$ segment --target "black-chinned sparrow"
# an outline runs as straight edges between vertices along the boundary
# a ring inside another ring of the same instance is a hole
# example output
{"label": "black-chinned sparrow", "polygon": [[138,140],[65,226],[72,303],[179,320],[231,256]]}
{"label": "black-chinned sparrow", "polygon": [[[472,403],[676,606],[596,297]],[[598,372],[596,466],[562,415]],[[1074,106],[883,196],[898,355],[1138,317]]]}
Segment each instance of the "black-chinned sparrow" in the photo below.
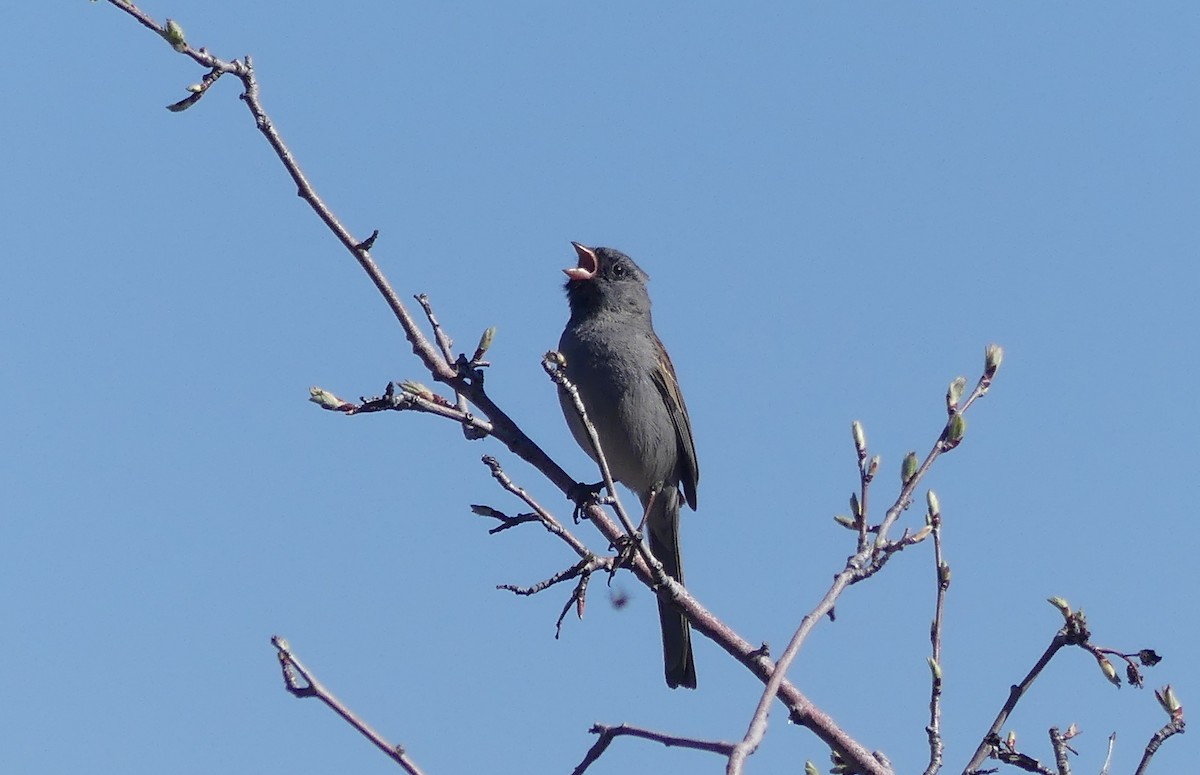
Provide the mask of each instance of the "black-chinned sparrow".
{"label": "black-chinned sparrow", "polygon": [[[578,256],[577,266],[563,270],[567,275],[566,291],[571,315],[559,343],[568,379],[575,385],[597,433],[613,477],[636,493],[644,510],[655,496],[646,520],[650,549],[672,578],[683,584],[679,537],[681,497],[694,510],[699,473],[690,421],[673,366],[652,325],[651,304],[646,286],[649,277],[627,255],[607,247],[591,248],[572,242]],[[666,683],[672,688],[697,686],[688,620],[661,596],[657,600],[662,633]],[[576,441],[593,458],[591,444],[568,394],[560,390],[560,404]]]}

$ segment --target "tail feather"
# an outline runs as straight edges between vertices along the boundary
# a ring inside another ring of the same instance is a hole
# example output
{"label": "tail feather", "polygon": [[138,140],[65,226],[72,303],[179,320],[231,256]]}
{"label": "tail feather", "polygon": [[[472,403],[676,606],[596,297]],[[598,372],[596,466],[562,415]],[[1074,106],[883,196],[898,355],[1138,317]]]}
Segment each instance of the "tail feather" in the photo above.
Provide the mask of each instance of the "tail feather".
{"label": "tail feather", "polygon": [[[683,687],[695,689],[697,682],[688,621],[676,607],[660,596],[657,600],[662,636],[666,683],[671,688]],[[663,565],[666,573],[681,584],[684,582],[679,539],[679,529],[680,505],[678,492],[673,486],[658,494],[647,520],[650,550]]]}

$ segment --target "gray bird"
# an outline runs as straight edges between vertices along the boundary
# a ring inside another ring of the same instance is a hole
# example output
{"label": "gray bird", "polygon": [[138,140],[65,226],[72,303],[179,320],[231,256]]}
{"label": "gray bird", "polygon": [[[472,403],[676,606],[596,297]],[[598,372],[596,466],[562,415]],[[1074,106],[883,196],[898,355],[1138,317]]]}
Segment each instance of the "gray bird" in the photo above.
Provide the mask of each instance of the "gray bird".
{"label": "gray bird", "polygon": [[[637,493],[644,512],[654,492],[658,491],[646,520],[650,549],[673,579],[684,583],[678,534],[681,497],[694,510],[699,473],[690,422],[673,365],[652,324],[650,299],[645,285],[649,278],[627,255],[608,247],[590,248],[573,241],[579,264],[563,271],[567,274],[566,292],[571,314],[558,346],[565,359],[566,375],[576,387],[597,433],[613,478]],[[696,675],[687,620],[676,608],[659,597],[658,602],[667,686],[696,688]],[[558,391],[563,413],[578,444],[594,458],[590,442],[568,393]]]}

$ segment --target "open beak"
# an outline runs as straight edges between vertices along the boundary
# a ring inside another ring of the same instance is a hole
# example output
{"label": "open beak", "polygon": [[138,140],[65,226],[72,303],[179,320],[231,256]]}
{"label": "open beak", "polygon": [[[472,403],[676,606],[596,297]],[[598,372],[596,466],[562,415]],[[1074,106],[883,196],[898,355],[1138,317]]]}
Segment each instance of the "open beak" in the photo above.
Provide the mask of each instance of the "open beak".
{"label": "open beak", "polygon": [[577,280],[584,281],[589,280],[595,275],[599,268],[599,262],[593,249],[576,242],[571,242],[578,256],[578,263],[576,267],[567,268],[563,270],[570,280]]}

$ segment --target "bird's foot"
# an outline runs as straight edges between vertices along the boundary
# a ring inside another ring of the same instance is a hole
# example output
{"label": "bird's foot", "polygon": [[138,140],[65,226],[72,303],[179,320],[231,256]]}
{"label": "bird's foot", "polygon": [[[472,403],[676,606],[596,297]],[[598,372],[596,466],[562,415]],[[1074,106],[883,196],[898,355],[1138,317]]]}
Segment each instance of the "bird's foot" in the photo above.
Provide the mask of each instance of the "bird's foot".
{"label": "bird's foot", "polygon": [[592,505],[601,502],[599,495],[600,491],[604,489],[604,481],[593,484],[576,483],[567,497],[574,502],[575,506],[573,514],[573,520],[576,525],[586,516],[586,509]]}
{"label": "bird's foot", "polygon": [[614,543],[612,548],[616,550],[616,555],[615,560],[612,566],[612,574],[610,574],[610,581],[615,572],[621,568],[631,565],[634,558],[637,552],[638,543],[643,539],[640,533],[633,536],[625,535],[620,538]]}

